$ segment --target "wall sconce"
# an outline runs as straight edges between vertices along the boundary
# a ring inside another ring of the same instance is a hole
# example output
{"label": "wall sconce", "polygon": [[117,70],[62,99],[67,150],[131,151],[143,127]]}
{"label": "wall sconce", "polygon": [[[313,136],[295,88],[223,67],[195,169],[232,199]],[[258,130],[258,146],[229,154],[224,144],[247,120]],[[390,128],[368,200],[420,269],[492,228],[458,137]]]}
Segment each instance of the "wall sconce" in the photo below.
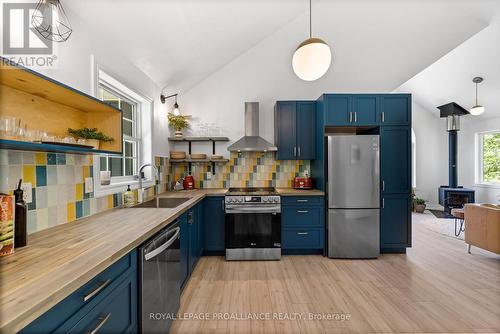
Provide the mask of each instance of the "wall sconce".
{"label": "wall sconce", "polygon": [[167,96],[166,96],[162,94],[160,95],[160,99],[161,103],[165,103],[167,99],[174,97],[175,99],[174,106],[174,110],[173,108],[172,113],[176,116],[180,115],[180,110],[177,100],[178,93]]}

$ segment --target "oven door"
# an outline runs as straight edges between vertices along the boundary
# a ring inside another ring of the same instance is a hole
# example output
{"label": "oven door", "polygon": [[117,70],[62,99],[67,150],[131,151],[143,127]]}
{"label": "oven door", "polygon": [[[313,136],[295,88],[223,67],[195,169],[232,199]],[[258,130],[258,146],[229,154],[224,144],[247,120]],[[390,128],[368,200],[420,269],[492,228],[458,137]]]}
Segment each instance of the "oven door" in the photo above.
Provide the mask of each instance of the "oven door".
{"label": "oven door", "polygon": [[245,208],[239,209],[226,208],[225,223],[225,241],[226,249],[253,248],[281,248],[281,214],[278,212],[266,212],[264,209],[259,212],[251,211]]}

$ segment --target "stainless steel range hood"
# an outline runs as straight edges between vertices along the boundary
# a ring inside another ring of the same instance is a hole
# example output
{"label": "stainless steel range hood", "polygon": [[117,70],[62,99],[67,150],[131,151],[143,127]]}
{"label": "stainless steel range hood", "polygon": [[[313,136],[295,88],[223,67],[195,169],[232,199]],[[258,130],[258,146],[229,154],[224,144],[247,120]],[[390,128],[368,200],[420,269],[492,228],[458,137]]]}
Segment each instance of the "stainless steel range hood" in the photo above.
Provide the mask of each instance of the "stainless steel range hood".
{"label": "stainless steel range hood", "polygon": [[228,147],[228,151],[245,152],[256,152],[277,151],[277,147],[267,141],[259,136],[259,102],[245,102],[245,136],[240,139]]}

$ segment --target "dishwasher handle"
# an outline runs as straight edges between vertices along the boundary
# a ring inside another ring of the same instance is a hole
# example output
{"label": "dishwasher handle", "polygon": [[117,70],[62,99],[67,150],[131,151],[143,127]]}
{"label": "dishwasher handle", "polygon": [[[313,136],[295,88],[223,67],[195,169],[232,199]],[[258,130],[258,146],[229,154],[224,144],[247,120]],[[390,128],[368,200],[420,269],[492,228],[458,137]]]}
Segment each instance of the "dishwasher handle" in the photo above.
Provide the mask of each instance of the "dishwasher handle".
{"label": "dishwasher handle", "polygon": [[145,260],[148,261],[155,257],[164,251],[172,245],[176,240],[179,236],[180,232],[180,227],[176,227],[174,235],[163,244],[155,249],[149,252],[144,255]]}

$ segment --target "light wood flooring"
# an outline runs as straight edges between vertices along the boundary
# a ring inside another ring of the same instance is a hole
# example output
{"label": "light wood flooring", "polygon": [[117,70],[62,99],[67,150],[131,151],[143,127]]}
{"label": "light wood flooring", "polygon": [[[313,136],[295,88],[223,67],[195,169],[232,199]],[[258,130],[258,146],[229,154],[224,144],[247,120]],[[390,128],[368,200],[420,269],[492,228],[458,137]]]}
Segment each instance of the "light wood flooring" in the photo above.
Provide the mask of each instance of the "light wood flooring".
{"label": "light wood flooring", "polygon": [[[180,314],[191,313],[198,316],[207,311],[210,320],[175,320],[170,333],[419,333],[439,333],[500,332],[500,257],[473,247],[472,254],[466,254],[466,246],[463,241],[441,235],[416,224],[413,228],[413,247],[405,254],[386,254],[375,260],[334,260],[318,256],[284,256],[280,262],[225,262],[222,257],[202,257],[182,295]],[[296,320],[277,319],[273,320],[214,320],[214,313],[228,313],[238,317],[263,316],[267,312],[271,318],[280,316],[297,317]],[[300,315],[307,317],[311,313],[342,313],[350,315],[350,319],[345,321],[299,319]]]}

